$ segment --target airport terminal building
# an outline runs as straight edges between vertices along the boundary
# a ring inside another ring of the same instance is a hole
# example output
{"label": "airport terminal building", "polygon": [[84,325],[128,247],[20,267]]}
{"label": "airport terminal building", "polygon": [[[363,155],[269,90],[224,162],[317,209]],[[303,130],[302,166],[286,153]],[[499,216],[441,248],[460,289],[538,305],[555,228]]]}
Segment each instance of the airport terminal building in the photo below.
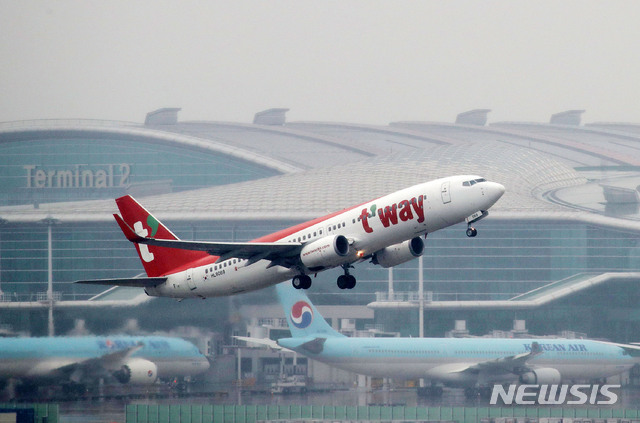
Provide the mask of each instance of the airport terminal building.
{"label": "airport terminal building", "polygon": [[[355,290],[339,290],[334,282],[340,270],[319,273],[309,294],[312,300],[332,311],[361,310],[350,316],[333,315],[337,325],[353,325],[352,329],[376,328],[378,332],[417,336],[420,327],[418,309],[424,310],[424,334],[437,337],[455,329],[455,321],[466,320],[466,328],[456,328],[473,336],[512,329],[514,321],[526,321],[527,333],[541,336],[570,332],[622,342],[639,341],[640,219],[640,124],[582,123],[583,111],[573,110],[552,115],[548,123],[488,122],[489,109],[462,112],[454,122],[394,122],[383,126],[328,122],[287,122],[287,109],[271,109],[256,114],[253,123],[179,121],[179,108],[166,108],[149,113],[143,123],[72,120],[7,122],[0,125],[0,284],[3,312],[0,323],[39,336],[46,332],[47,308],[53,304],[57,333],[69,332],[77,319],[84,319],[90,331],[99,332],[121,327],[130,319],[136,319],[143,330],[154,330],[193,325],[220,332],[224,337],[260,326],[261,319],[278,318],[273,291],[200,301],[147,300],[140,289],[116,289],[105,292],[100,287],[72,284],[79,279],[131,277],[144,272],[134,249],[122,234],[111,216],[117,211],[113,198],[131,194],[184,240],[245,241],[417,183],[454,174],[477,174],[506,186],[505,196],[490,210],[490,216],[477,225],[478,237],[466,238],[463,224],[428,235],[421,270],[417,259],[398,266],[392,272],[369,263],[358,264],[352,273],[359,279]],[[424,297],[417,298],[419,271],[424,279]]]}

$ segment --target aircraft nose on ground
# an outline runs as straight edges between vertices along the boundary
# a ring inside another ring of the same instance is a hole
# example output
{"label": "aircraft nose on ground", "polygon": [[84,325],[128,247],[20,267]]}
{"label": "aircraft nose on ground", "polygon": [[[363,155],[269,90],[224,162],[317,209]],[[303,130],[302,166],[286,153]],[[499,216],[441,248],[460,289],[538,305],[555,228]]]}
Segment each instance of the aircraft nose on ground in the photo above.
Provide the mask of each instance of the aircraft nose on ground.
{"label": "aircraft nose on ground", "polygon": [[501,198],[505,191],[505,187],[501,184],[493,182],[489,182],[486,188],[486,193],[491,200],[493,204],[499,200]]}

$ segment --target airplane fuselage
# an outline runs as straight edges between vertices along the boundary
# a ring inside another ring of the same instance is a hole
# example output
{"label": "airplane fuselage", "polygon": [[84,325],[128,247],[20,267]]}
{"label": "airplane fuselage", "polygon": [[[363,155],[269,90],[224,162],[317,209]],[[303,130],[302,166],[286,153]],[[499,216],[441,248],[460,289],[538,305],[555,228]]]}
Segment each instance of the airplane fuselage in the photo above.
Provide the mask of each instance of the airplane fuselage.
{"label": "airplane fuselage", "polygon": [[[152,375],[155,378],[169,379],[202,373],[209,368],[209,363],[193,344],[180,339],[161,337],[141,337],[116,336],[112,337],[52,337],[30,338],[0,338],[0,380],[5,380],[10,378],[26,380],[52,380],[61,381],[72,373],[62,373],[60,369],[90,360],[96,360],[133,347],[141,343],[144,346],[123,360],[108,359],[99,365],[107,373],[116,370],[131,360],[146,360],[155,364],[157,374]],[[91,365],[91,369],[99,367]],[[82,370],[86,374],[88,370]]]}
{"label": "airplane fuselage", "polygon": [[[330,241],[336,236],[345,237],[349,243],[348,253],[326,266],[308,266],[304,264],[304,251],[299,266],[282,266],[267,260],[252,260],[233,258],[220,261],[216,256],[208,256],[195,263],[187,263],[185,267],[169,274],[166,282],[155,287],[145,287],[147,294],[154,296],[166,296],[179,298],[224,296],[263,288],[292,278],[299,274],[308,275],[333,267],[346,265],[370,258],[376,253],[386,248],[464,221],[475,213],[486,212],[500,197],[505,190],[501,185],[486,181],[478,176],[463,175],[440,179],[416,185],[342,211],[291,227],[255,240],[255,242],[299,243],[315,246],[306,254],[319,255],[331,249]],[[319,242],[317,246],[313,243],[324,239],[327,243]]]}
{"label": "airplane fuselage", "polygon": [[556,369],[564,382],[600,379],[619,374],[631,368],[639,360],[630,356],[621,347],[596,341],[575,339],[539,339],[439,338],[364,338],[330,337],[324,342],[321,353],[314,353],[299,347],[311,339],[299,338],[279,339],[279,345],[299,352],[313,359],[341,369],[369,376],[408,379],[424,378],[434,382],[440,382],[450,386],[472,386],[498,382],[517,382],[519,376],[509,371],[501,373],[494,367],[472,372],[463,370],[480,362],[487,362],[530,352],[532,343],[539,342],[543,353],[529,359],[526,363],[527,367]]}

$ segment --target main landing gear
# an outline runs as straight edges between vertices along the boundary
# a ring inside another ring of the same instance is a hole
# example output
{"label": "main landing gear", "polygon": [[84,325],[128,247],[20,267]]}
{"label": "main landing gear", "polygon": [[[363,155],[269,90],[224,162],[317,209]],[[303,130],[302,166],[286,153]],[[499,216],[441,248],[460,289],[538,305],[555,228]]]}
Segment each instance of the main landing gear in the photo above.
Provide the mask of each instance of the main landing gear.
{"label": "main landing gear", "polygon": [[292,286],[297,289],[308,289],[311,287],[312,281],[310,276],[304,274],[300,274],[293,277],[292,282]]}
{"label": "main landing gear", "polygon": [[[347,264],[346,264],[341,266],[343,267],[345,274],[341,275],[337,278],[337,284],[340,289],[353,289],[356,285],[356,278],[349,273],[349,268],[353,267]],[[292,286],[296,289],[308,289],[311,287],[312,283],[311,277],[305,274],[300,274],[292,277]]]}
{"label": "main landing gear", "polygon": [[345,274],[338,277],[337,280],[337,284],[340,289],[353,289],[356,284],[356,278],[352,275],[349,272],[350,265],[346,264],[342,266],[344,270]]}

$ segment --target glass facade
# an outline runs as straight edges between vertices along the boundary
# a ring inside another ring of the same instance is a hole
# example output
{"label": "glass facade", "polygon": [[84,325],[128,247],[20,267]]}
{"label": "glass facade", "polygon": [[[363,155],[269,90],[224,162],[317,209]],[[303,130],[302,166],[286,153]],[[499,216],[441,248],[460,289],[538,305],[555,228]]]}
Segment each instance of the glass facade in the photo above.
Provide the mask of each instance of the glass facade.
{"label": "glass facade", "polygon": [[[494,220],[478,224],[479,235],[475,238],[467,238],[462,224],[428,235],[423,259],[425,291],[433,291],[434,300],[504,300],[551,282],[585,272],[638,271],[640,264],[640,247],[637,235],[578,223],[535,223],[502,222]],[[114,222],[52,225],[53,280],[57,290],[67,295],[97,293],[97,287],[67,284],[78,279],[129,277],[144,272],[135,251]],[[48,228],[46,224],[8,224],[0,227],[1,272],[2,290],[21,294],[45,290],[47,279],[47,245]],[[341,303],[366,304],[375,300],[375,291],[387,291],[389,270],[367,263],[359,263],[352,273],[359,279],[356,291],[336,291],[335,280],[342,270],[336,269],[321,273],[314,280],[314,300],[321,304]],[[244,222],[210,221],[188,222],[164,222],[183,240],[246,241],[297,223],[293,221],[266,221]],[[396,292],[417,291],[418,260],[412,260],[393,269],[394,288]]]}
{"label": "glass facade", "polygon": [[275,170],[225,155],[155,142],[151,140],[133,142],[122,137],[116,138],[86,137],[80,138],[64,138],[55,137],[17,142],[7,142],[0,145],[0,205],[35,204],[53,202],[104,199],[112,199],[130,192],[138,192],[154,194],[181,191],[245,181],[280,174]]}
{"label": "glass facade", "polygon": [[[424,257],[425,291],[433,291],[433,300],[504,300],[554,281],[587,272],[638,271],[640,263],[640,248],[635,234],[577,223],[544,223],[504,222],[493,220],[478,224],[479,235],[475,238],[466,238],[463,224],[428,235]],[[480,335],[496,329],[511,330],[515,319],[525,319],[532,334],[551,334],[567,330],[620,341],[638,341],[633,336],[640,328],[640,313],[635,309],[640,297],[635,286],[628,283],[617,283],[598,287],[533,310],[502,310],[426,311],[425,316],[425,333],[429,336],[440,336],[452,329],[454,320],[467,320],[467,327],[472,334]],[[115,222],[52,225],[53,289],[65,300],[83,300],[103,291],[104,287],[72,284],[77,279],[129,277],[142,273],[143,269],[134,248],[124,237]],[[13,299],[32,300],[47,289],[47,245],[48,227],[44,224],[19,225],[9,224],[0,227],[0,277],[3,294]],[[342,270],[335,269],[317,274],[309,294],[316,304],[365,305],[376,300],[376,292],[387,292],[389,270],[367,263],[359,263],[352,272],[359,279],[355,290],[338,290],[335,280]],[[293,221],[231,222],[226,221],[174,222],[168,220],[167,225],[182,239],[245,241],[297,223]],[[408,336],[418,336],[417,310],[376,310],[376,322],[388,331],[396,331]],[[418,260],[412,260],[393,269],[394,289],[396,293],[417,291]],[[234,297],[234,304],[262,304],[276,302],[270,289]],[[199,310],[212,304],[226,304],[223,298],[196,302]],[[191,321],[186,308],[179,308],[187,321]]]}

